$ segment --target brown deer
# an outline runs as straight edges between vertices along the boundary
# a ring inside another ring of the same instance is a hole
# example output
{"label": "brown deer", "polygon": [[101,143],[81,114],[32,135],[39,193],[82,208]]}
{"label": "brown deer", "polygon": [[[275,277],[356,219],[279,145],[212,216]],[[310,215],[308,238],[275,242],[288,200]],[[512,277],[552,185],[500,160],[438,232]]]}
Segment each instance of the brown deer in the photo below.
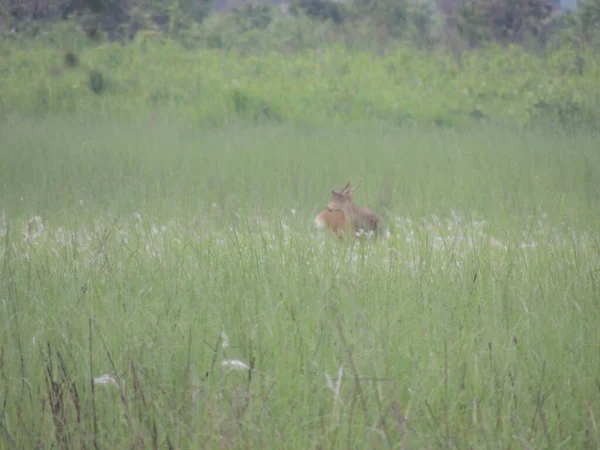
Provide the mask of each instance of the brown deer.
{"label": "brown deer", "polygon": [[332,190],[332,199],[324,210],[319,213],[315,219],[315,223],[319,228],[326,227],[333,233],[340,237],[347,235],[351,233],[355,234],[372,232],[379,233],[379,218],[373,211],[368,208],[355,205],[352,197],[353,191],[360,187],[360,181],[353,189],[348,181],[346,186],[339,190]]}

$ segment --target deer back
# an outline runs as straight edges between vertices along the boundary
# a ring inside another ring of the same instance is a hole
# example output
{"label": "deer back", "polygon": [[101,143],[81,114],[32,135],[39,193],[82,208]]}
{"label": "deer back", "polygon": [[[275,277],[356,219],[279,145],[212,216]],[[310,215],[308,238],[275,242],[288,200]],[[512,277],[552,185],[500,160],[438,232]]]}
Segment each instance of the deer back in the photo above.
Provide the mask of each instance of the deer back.
{"label": "deer back", "polygon": [[354,203],[349,203],[343,207],[343,211],[350,222],[354,231],[377,231],[379,227],[379,219],[375,212],[368,208],[355,205]]}

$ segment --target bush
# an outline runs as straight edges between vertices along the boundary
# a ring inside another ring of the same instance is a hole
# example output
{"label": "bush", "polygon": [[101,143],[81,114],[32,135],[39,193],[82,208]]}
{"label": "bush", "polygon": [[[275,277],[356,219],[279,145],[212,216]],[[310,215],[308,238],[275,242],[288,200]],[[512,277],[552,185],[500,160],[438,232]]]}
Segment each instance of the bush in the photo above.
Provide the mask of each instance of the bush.
{"label": "bush", "polygon": [[[504,48],[495,45],[464,52],[460,64],[450,55],[440,51],[433,54],[405,46],[378,57],[370,51],[348,50],[341,45],[317,48],[319,40],[312,29],[306,39],[314,39],[315,49],[292,54],[278,52],[244,53],[234,49],[240,42],[223,41],[231,50],[184,49],[176,41],[158,33],[142,32],[128,45],[106,43],[80,49],[78,65],[67,70],[60,69],[65,53],[43,44],[23,46],[8,44],[0,46],[6,65],[2,72],[4,82],[0,87],[0,114],[57,114],[76,111],[96,114],[150,116],[155,109],[170,110],[178,117],[196,122],[222,123],[240,120],[304,123],[343,123],[378,122],[395,126],[418,123],[457,126],[479,123],[481,118],[494,122],[525,126],[545,124],[562,129],[593,128],[600,122],[600,92],[599,63],[592,50],[560,49],[544,59],[515,45]],[[263,31],[255,30],[256,42],[269,48],[262,39],[283,23],[277,17]],[[311,23],[292,20],[288,33],[302,31],[293,27]],[[280,41],[281,49],[289,43]]]}

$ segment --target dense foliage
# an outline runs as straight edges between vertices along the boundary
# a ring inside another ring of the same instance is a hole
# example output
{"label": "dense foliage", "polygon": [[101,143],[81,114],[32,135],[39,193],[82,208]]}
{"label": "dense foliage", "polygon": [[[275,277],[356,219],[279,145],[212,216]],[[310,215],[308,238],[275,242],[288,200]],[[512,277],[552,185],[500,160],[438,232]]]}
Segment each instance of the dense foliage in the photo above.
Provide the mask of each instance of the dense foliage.
{"label": "dense foliage", "polygon": [[[225,123],[242,120],[303,123],[378,122],[394,126],[424,123],[445,126],[488,122],[525,126],[545,124],[570,129],[581,127],[595,128],[600,121],[600,65],[592,50],[580,51],[565,47],[547,56],[537,56],[516,45],[505,48],[493,46],[463,52],[459,61],[451,54],[440,51],[433,53],[408,47],[399,47],[380,56],[364,51],[351,51],[339,45],[292,54],[283,52],[244,53],[242,42],[228,50],[185,48],[179,43],[160,34],[142,32],[129,44],[111,43],[91,44],[88,39],[62,30],[35,44],[2,44],[2,84],[0,88],[0,112],[4,115],[18,113],[41,115],[64,113],[125,114],[147,119],[153,114],[166,116],[172,113],[196,123]],[[254,35],[252,46],[268,48],[271,44],[267,30]],[[287,18],[291,24],[281,32],[294,33],[298,22]]]}
{"label": "dense foliage", "polygon": [[182,1],[172,2],[88,0],[70,1],[51,0],[43,2],[4,5],[4,42],[0,45],[3,83],[0,89],[0,115],[18,112],[38,115],[91,112],[103,114],[127,113],[145,117],[170,110],[195,122],[224,123],[241,120],[313,123],[321,121],[345,122],[374,121],[392,125],[422,123],[450,126],[483,121],[513,125],[552,125],[562,129],[595,128],[600,121],[600,74],[597,49],[599,0],[586,0],[575,13],[566,13],[540,0],[470,0],[440,3],[441,9],[413,0],[376,2],[360,0],[350,3],[329,3],[325,0],[299,0],[277,7],[264,3],[249,3],[215,14],[209,1]]}
{"label": "dense foliage", "polygon": [[[422,47],[442,46],[467,47],[480,46],[492,41],[504,44],[515,43],[538,49],[575,39],[586,45],[598,44],[600,0],[586,0],[579,2],[576,11],[565,10],[557,0],[441,0],[437,2],[421,0],[355,0],[342,2],[334,0],[265,0],[256,2],[220,0],[9,0],[0,4],[0,33],[18,33],[37,36],[59,21],[74,20],[91,34],[105,33],[110,40],[128,41],[140,31],[149,30],[165,33],[183,40],[195,36],[199,27],[205,28],[207,18],[217,22],[229,31],[246,32],[263,29],[282,15],[295,18],[306,17],[316,25],[328,24],[328,40],[341,40],[348,44],[386,48],[396,42],[408,40]],[[295,43],[303,48],[306,44],[301,39]],[[214,41],[205,41],[204,45],[219,45]]]}

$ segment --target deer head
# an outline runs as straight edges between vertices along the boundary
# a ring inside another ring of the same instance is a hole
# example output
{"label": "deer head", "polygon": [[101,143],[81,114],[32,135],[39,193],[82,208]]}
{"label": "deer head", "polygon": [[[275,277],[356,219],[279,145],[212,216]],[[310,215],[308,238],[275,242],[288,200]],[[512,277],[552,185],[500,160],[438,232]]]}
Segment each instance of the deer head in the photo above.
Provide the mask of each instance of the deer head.
{"label": "deer head", "polygon": [[331,190],[332,198],[328,205],[326,209],[330,211],[337,211],[347,209],[353,204],[353,200],[352,193],[360,186],[360,182],[352,189],[351,185],[349,181],[346,186],[339,190]]}

